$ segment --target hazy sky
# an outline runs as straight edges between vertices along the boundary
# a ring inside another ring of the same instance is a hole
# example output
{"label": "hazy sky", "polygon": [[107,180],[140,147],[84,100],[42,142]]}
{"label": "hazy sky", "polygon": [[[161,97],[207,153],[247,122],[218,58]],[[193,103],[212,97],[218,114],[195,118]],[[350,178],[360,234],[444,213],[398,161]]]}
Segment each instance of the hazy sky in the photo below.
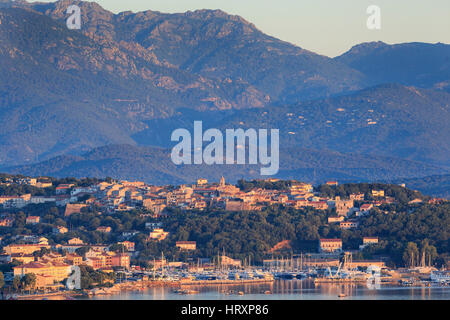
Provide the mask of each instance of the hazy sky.
{"label": "hazy sky", "polygon": [[[268,34],[321,54],[335,56],[344,52],[357,43],[380,40],[389,43],[397,43],[417,41],[434,43],[439,42],[450,43],[450,0],[95,0],[105,8],[114,12],[151,10],[172,13],[200,9],[221,9],[231,14],[236,14],[255,24],[259,29]],[[381,30],[369,30],[365,24],[369,16],[365,11],[369,5],[378,5],[381,10]],[[50,0],[40,0],[46,2],[54,2]]]}

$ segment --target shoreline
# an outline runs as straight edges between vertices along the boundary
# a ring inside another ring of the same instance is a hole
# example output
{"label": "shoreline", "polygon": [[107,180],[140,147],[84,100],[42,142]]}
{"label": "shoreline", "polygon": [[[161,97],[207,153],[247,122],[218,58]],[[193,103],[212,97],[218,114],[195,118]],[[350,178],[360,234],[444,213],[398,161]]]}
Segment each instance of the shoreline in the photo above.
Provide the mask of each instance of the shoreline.
{"label": "shoreline", "polygon": [[[44,293],[29,295],[18,295],[15,300],[42,300],[46,299],[51,300],[75,300],[74,296],[75,297],[78,297],[84,295],[80,292],[68,291],[64,292],[58,292]],[[55,299],[50,299],[53,298]]]}
{"label": "shoreline", "polygon": [[[66,291],[46,293],[31,295],[20,295],[16,296],[16,300],[76,300],[81,297],[90,298],[97,296],[109,296],[119,294],[123,292],[136,292],[148,290],[148,289],[158,287],[166,287],[180,289],[188,287],[198,287],[219,286],[223,285],[228,286],[236,286],[248,284],[269,284],[274,282],[277,280],[267,279],[240,279],[238,280],[192,280],[172,281],[150,280],[143,281],[118,283],[110,287],[102,287],[79,291]],[[311,279],[317,285],[352,284],[361,284],[363,281],[342,282],[338,281],[334,282],[321,281],[317,282]],[[382,282],[381,285],[390,285],[399,284],[395,281],[391,281],[387,282]],[[404,287],[404,285],[399,285],[399,287]]]}

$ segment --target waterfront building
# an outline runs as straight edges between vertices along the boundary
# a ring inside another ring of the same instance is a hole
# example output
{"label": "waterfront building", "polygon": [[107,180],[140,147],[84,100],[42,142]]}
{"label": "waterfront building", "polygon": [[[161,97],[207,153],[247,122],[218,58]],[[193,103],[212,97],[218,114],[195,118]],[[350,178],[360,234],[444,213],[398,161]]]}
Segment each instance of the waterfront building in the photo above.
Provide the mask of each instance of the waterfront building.
{"label": "waterfront building", "polygon": [[60,282],[67,278],[70,274],[70,267],[68,264],[56,262],[31,262],[26,264],[15,267],[13,269],[14,276],[22,277],[27,274],[33,274],[47,277],[46,284],[52,284],[55,282]]}

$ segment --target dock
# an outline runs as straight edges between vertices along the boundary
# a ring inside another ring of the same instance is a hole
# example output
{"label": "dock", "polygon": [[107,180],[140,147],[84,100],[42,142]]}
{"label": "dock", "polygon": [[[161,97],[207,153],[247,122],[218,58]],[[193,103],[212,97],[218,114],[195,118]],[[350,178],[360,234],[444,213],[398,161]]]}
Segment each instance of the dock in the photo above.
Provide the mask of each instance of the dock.
{"label": "dock", "polygon": [[179,281],[178,284],[184,286],[191,286],[189,285],[195,286],[216,285],[235,285],[250,284],[254,284],[273,283],[274,279],[238,279],[234,280],[228,279],[219,279],[215,280],[197,280],[183,281]]}
{"label": "dock", "polygon": [[315,284],[326,283],[363,283],[367,282],[367,279],[361,278],[317,278],[313,280]]}

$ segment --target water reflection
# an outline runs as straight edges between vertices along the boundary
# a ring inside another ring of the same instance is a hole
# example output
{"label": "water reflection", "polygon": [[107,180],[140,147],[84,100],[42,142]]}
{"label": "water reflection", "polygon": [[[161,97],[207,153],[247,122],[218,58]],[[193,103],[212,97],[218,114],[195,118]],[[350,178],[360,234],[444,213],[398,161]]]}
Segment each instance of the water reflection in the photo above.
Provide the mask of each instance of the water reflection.
{"label": "water reflection", "polygon": [[450,287],[403,287],[382,285],[376,288],[366,284],[357,284],[353,283],[339,284],[333,284],[327,283],[315,284],[310,280],[277,280],[271,283],[257,284],[231,285],[199,286],[189,286],[188,289],[198,291],[198,294],[180,294],[175,292],[174,288],[164,287],[156,287],[141,291],[135,292],[123,292],[117,295],[95,297],[92,299],[137,300],[228,300],[248,299],[253,300],[284,300],[288,299],[303,300],[327,300],[344,299],[385,300],[403,300],[407,299],[417,300],[450,299]]}

